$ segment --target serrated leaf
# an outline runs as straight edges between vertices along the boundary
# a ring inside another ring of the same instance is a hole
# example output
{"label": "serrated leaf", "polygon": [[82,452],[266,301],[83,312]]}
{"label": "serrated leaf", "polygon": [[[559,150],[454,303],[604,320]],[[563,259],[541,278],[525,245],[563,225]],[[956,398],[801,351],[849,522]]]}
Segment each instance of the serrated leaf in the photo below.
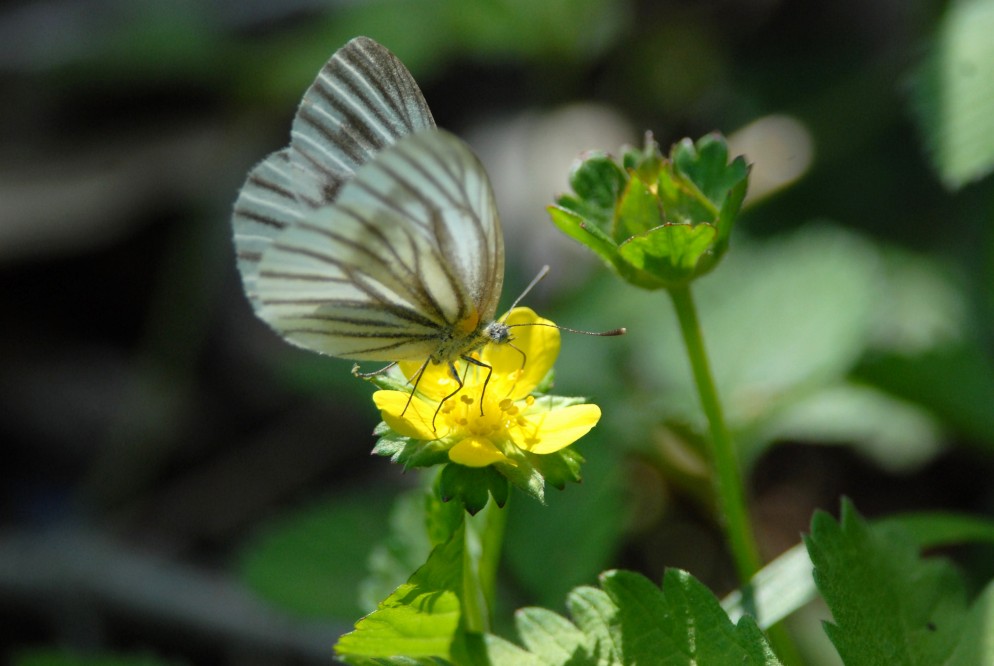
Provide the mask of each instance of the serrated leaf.
{"label": "serrated leaf", "polygon": [[703,137],[695,144],[686,138],[674,146],[671,155],[671,159],[678,172],[688,178],[711,204],[715,211],[719,211],[733,189],[742,185],[748,179],[748,167],[741,157],[729,163],[727,142],[720,135],[710,134]]}
{"label": "serrated leaf", "polygon": [[650,664],[695,666],[699,664],[753,664],[760,666],[779,664],[766,639],[750,616],[743,617],[736,626],[731,622],[712,593],[688,573],[673,569],[665,575],[662,589],[640,574],[622,571],[610,571],[600,575],[602,590],[584,586],[570,593],[567,603],[574,623],[542,608],[519,611],[517,619],[522,640],[531,652],[550,665],[585,664]]}
{"label": "serrated leaf", "polygon": [[515,627],[525,647],[540,658],[542,662],[551,664],[566,663],[579,658],[587,658],[591,657],[585,635],[570,621],[558,614],[544,608],[526,608],[515,612]]}
{"label": "serrated leaf", "polygon": [[[722,606],[734,621],[746,613],[754,614],[760,627],[765,629],[780,621],[815,598],[817,592],[811,574],[813,566],[803,543],[784,552],[754,576],[745,595],[740,591],[735,591],[722,600]],[[885,539],[894,529],[903,530],[911,537],[917,549],[939,548],[968,543],[994,543],[994,520],[968,515],[933,512],[892,516],[875,522],[872,529],[879,530]]]}
{"label": "serrated leaf", "polygon": [[484,639],[487,661],[487,666],[548,666],[548,663],[536,655],[525,650],[511,642],[491,634],[486,634]]}
{"label": "serrated leaf", "polygon": [[687,572],[669,568],[664,576],[662,589],[641,575],[630,572],[616,571],[602,575],[602,586],[620,610],[615,620],[620,625],[625,663],[685,664],[689,666],[699,664],[724,664],[728,663],[766,665],[780,663],[752,617],[744,616],[737,625],[732,623],[711,591]]}
{"label": "serrated leaf", "polygon": [[409,658],[440,658],[452,661],[454,653],[467,649],[461,629],[461,605],[460,598],[463,575],[464,547],[464,527],[460,526],[449,541],[434,548],[426,563],[371,613],[356,623],[355,630],[342,636],[335,646],[335,653],[347,663],[360,663],[367,660],[402,655]]}
{"label": "serrated leaf", "polygon": [[950,188],[958,188],[989,173],[994,166],[994,39],[994,2],[990,0],[962,0],[950,4],[928,56],[917,74],[914,89],[914,99],[920,126],[935,167],[942,181]]}
{"label": "serrated leaf", "polygon": [[567,607],[576,625],[588,636],[591,649],[598,658],[600,663],[607,664],[620,663],[622,653],[620,644],[616,643],[614,633],[611,628],[613,619],[617,612],[617,608],[607,593],[600,589],[588,586],[580,586],[571,591],[567,597]]}
{"label": "serrated leaf", "polygon": [[804,540],[814,565],[814,581],[833,614],[834,624],[827,624],[825,629],[846,664],[940,664],[950,657],[959,638],[966,607],[963,582],[948,561],[935,558],[922,560],[909,534],[902,529],[871,530],[849,502],[844,502],[840,523],[821,511],[813,517],[811,534]]}
{"label": "serrated leaf", "polygon": [[946,666],[975,666],[981,664],[994,664],[994,582],[990,582],[986,587],[981,595],[975,601],[962,625],[960,641]]}
{"label": "serrated leaf", "polygon": [[635,267],[673,284],[679,284],[693,276],[698,262],[709,250],[716,234],[716,229],[711,225],[667,224],[647,231],[631,238],[619,247],[619,252],[624,259]]}

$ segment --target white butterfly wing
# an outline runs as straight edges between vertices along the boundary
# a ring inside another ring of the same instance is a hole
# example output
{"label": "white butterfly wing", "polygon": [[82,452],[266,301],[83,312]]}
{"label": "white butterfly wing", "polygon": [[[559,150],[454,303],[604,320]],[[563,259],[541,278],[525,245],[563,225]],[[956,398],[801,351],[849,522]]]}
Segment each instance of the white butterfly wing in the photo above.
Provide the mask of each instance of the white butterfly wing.
{"label": "white butterfly wing", "polygon": [[[446,131],[424,130],[406,137],[382,151],[343,186],[335,203],[315,210],[279,234],[261,258],[257,286],[261,317],[293,343],[322,353],[359,360],[399,360],[438,356],[439,346],[453,338],[467,337],[479,323],[493,320],[503,281],[503,240],[490,183],[480,162],[464,143]],[[455,348],[447,353],[457,356],[462,349]]]}
{"label": "white butterfly wing", "polygon": [[404,65],[385,47],[366,37],[357,37],[344,46],[327,62],[305,94],[294,120],[291,133],[290,158],[296,164],[313,172],[321,187],[319,203],[332,202],[344,182],[375,154],[409,133],[435,126],[434,120],[418,86]]}
{"label": "white butterfly wing", "polygon": [[419,88],[402,63],[385,48],[369,38],[357,37],[336,52],[323,68],[303,99],[294,120],[289,147],[272,154],[250,172],[235,204],[233,222],[238,263],[246,292],[256,312],[261,314],[257,295],[258,267],[262,254],[275,237],[307,216],[316,208],[334,201],[345,182],[353,177],[356,170],[384,148],[407,134],[435,126],[431,114]]}

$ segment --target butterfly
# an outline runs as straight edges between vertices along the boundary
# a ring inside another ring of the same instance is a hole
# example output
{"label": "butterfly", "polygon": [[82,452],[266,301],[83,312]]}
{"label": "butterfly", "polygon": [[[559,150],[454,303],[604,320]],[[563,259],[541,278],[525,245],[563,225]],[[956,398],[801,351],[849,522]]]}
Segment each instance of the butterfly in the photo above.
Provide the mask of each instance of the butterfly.
{"label": "butterfly", "polygon": [[383,372],[399,361],[423,360],[413,387],[429,363],[447,364],[461,389],[455,361],[484,365],[470,354],[487,343],[506,343],[512,339],[507,325],[494,319],[504,277],[504,251],[501,227],[489,179],[479,160],[462,140],[437,128],[419,87],[403,64],[386,48],[367,37],[357,37],[335,52],[305,94],[293,121],[289,146],[272,154],[251,170],[235,202],[233,217],[234,241],[243,287],[256,315],[291,343],[323,354],[360,361],[384,361],[390,364],[366,377]]}

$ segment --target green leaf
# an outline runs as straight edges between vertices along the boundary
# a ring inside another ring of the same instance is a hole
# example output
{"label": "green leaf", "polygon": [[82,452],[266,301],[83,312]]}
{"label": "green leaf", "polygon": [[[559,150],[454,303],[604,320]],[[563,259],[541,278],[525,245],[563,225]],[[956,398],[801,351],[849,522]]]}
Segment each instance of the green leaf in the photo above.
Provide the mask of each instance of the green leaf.
{"label": "green leaf", "polygon": [[683,283],[693,276],[698,262],[709,250],[716,234],[716,228],[707,224],[690,225],[686,224],[665,224],[630,238],[619,247],[620,255],[633,266],[673,285]]}
{"label": "green leaf", "polygon": [[576,625],[586,634],[593,653],[599,657],[600,663],[620,663],[623,654],[621,645],[617,643],[612,626],[613,619],[617,613],[617,607],[607,593],[600,589],[582,585],[570,592],[567,598],[567,606]]}
{"label": "green leaf", "polygon": [[458,503],[444,503],[439,500],[436,493],[426,489],[418,488],[397,497],[389,518],[390,532],[371,551],[368,558],[368,575],[360,585],[360,601],[363,613],[373,611],[378,603],[409,578],[410,574],[425,562],[433,547],[449,540],[454,532],[462,524],[464,508]]}
{"label": "green leaf", "polygon": [[805,541],[814,566],[814,579],[834,618],[834,624],[826,624],[826,631],[846,665],[873,664],[942,664],[950,657],[959,639],[966,614],[965,593],[962,580],[947,561],[936,558],[921,560],[909,534],[903,529],[871,530],[849,502],[844,502],[840,523],[821,511],[813,517],[811,534]]}
{"label": "green leaf", "polygon": [[917,74],[914,87],[914,100],[921,131],[935,167],[946,186],[955,189],[989,174],[994,165],[994,39],[994,0],[961,0],[950,4],[927,57]]}
{"label": "green leaf", "polygon": [[707,664],[775,664],[779,663],[753,618],[745,616],[734,626],[711,591],[687,572],[668,568],[661,590],[641,575],[622,571],[608,572],[602,576],[602,586],[620,610],[614,621],[619,626],[625,663]]}
{"label": "green leaf", "polygon": [[515,627],[525,647],[541,659],[542,663],[567,663],[578,658],[588,658],[592,657],[586,636],[570,621],[558,614],[544,608],[526,608],[515,612]]}
{"label": "green leaf", "polygon": [[986,587],[981,595],[974,603],[961,627],[961,635],[959,643],[946,665],[951,666],[975,666],[981,664],[994,664],[994,582],[990,582]]}
{"label": "green leaf", "polygon": [[668,665],[725,664],[745,664],[766,665],[779,664],[766,639],[750,616],[743,617],[736,626],[731,622],[712,593],[701,583],[685,572],[672,569],[665,574],[662,589],[640,574],[622,571],[609,571],[600,576],[602,590],[584,586],[570,593],[567,604],[575,622],[543,609],[525,609],[516,615],[518,630],[525,646],[545,664],[664,664]]}
{"label": "green leaf", "polygon": [[802,441],[824,444],[847,445],[872,459],[884,470],[898,472],[916,469],[933,458],[941,448],[943,434],[935,419],[921,407],[870,386],[844,381],[797,397],[774,412],[757,430],[756,435],[767,441]]}
{"label": "green leaf", "polygon": [[401,655],[412,659],[439,658],[452,661],[455,655],[466,650],[465,637],[461,629],[461,588],[463,577],[464,545],[464,527],[460,526],[449,541],[435,548],[424,565],[370,614],[356,623],[355,630],[342,636],[335,646],[335,653],[347,663],[362,663],[371,659],[388,658]]}
{"label": "green leaf", "polygon": [[261,596],[304,617],[341,619],[358,615],[362,610],[358,604],[358,585],[365,573],[364,562],[376,543],[387,531],[387,515],[391,498],[388,494],[364,492],[352,496],[340,497],[290,514],[264,527],[246,543],[239,558],[238,570],[242,579]]}
{"label": "green leaf", "polygon": [[[746,613],[754,614],[761,628],[767,628],[783,619],[815,598],[817,593],[811,573],[813,565],[803,543],[788,550],[767,565],[754,576],[744,595],[742,591],[731,592],[721,603],[732,619],[736,620]],[[969,515],[929,512],[893,516],[874,522],[873,527],[885,539],[896,530],[904,530],[918,549],[940,548],[970,543],[994,543],[994,520]]]}

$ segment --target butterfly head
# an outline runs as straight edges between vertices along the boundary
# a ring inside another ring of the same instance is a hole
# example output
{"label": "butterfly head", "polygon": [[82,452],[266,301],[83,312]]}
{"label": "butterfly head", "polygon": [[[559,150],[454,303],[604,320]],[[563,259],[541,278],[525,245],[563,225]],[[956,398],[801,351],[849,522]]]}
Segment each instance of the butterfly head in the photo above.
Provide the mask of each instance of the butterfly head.
{"label": "butterfly head", "polygon": [[503,344],[511,341],[512,339],[509,326],[501,321],[493,321],[484,327],[483,334],[488,341],[497,344]]}

